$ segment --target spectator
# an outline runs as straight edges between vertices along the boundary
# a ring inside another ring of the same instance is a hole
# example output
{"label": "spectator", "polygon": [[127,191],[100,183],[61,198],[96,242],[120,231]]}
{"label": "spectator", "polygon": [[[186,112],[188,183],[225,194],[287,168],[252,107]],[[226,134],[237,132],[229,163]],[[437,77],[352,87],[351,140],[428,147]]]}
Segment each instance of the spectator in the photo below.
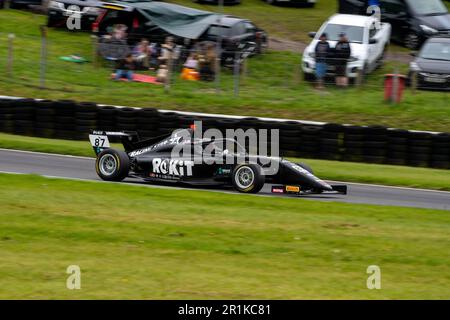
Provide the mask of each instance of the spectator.
{"label": "spectator", "polygon": [[173,58],[173,53],[175,45],[172,37],[167,37],[164,44],[161,47],[161,55],[159,58],[159,63],[160,65],[164,64],[167,65],[169,61],[169,60]]}
{"label": "spectator", "polygon": [[136,47],[134,48],[133,53],[135,63],[137,68],[143,68],[147,69],[149,68],[149,64],[151,53],[151,46],[150,48],[149,43],[146,39],[142,39]]}
{"label": "spectator", "polygon": [[347,38],[345,33],[341,33],[339,36],[339,40],[335,47],[335,59],[334,59],[336,67],[336,85],[340,87],[344,87],[348,86],[347,70],[347,62],[351,55],[351,49],[350,44]]}
{"label": "spectator", "polygon": [[191,53],[186,60],[186,61],[183,66],[184,66],[181,77],[184,80],[198,80],[199,78],[199,74],[197,70],[198,68],[198,61],[197,56],[195,53]]}
{"label": "spectator", "polygon": [[330,54],[330,46],[327,40],[327,35],[328,34],[324,33],[320,35],[320,40],[317,44],[315,49],[316,67],[317,89],[324,89],[324,79],[326,75],[327,69],[328,68],[327,64]]}
{"label": "spectator", "polygon": [[112,38],[115,40],[126,40],[127,37],[127,33],[126,32],[128,28],[126,25],[122,24],[117,24],[116,26],[115,24],[112,34]]}
{"label": "spectator", "polygon": [[133,57],[131,53],[127,54],[126,58],[118,60],[116,73],[115,78],[115,80],[126,79],[129,81],[133,81],[133,77],[134,63]]}

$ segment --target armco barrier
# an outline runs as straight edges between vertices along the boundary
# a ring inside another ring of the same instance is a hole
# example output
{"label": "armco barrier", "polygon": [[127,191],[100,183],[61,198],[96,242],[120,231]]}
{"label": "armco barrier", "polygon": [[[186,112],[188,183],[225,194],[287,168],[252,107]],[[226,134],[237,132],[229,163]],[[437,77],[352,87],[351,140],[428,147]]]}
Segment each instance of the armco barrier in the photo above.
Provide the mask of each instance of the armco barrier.
{"label": "armco barrier", "polygon": [[412,131],[375,126],[358,126],[302,121],[217,115],[169,111],[150,108],[136,108],[99,105],[89,102],[80,103],[69,100],[60,100],[56,101],[1,97],[0,102],[0,132],[49,138],[81,140],[87,139],[90,130],[95,129],[111,131],[129,130],[138,131],[141,137],[153,137],[169,133],[178,128],[186,128],[196,120],[202,120],[204,129],[215,128],[222,130],[242,128],[267,129],[280,129],[280,155],[286,156],[372,163],[378,163],[450,169],[450,134]]}

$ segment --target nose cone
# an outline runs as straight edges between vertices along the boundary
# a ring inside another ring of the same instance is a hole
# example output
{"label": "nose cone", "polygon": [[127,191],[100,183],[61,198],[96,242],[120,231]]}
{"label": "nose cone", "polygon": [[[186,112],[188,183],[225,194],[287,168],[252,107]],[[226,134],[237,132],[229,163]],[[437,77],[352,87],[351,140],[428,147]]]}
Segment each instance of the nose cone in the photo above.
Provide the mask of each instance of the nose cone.
{"label": "nose cone", "polygon": [[321,180],[320,180],[318,181],[317,181],[322,189],[325,191],[333,191],[333,189],[330,185],[325,182]]}

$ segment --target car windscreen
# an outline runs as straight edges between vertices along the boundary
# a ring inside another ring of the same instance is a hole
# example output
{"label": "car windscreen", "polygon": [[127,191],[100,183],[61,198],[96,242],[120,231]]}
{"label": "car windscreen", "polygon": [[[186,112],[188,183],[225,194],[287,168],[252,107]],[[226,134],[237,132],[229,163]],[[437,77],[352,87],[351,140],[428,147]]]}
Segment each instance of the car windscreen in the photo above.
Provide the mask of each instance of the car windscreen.
{"label": "car windscreen", "polygon": [[442,2],[441,0],[406,0],[408,5],[416,14],[421,15],[439,15],[446,14],[448,11],[446,7]]}
{"label": "car windscreen", "polygon": [[419,56],[424,59],[450,61],[450,43],[442,43],[433,42],[425,44],[421,51]]}
{"label": "car windscreen", "polygon": [[363,41],[364,32],[364,28],[362,27],[334,24],[328,24],[323,32],[327,34],[328,38],[328,40],[333,41],[337,41],[339,40],[339,36],[341,33],[345,33],[350,43],[362,43]]}
{"label": "car windscreen", "polygon": [[228,36],[230,32],[230,28],[225,26],[217,26],[213,25],[209,28],[208,33],[208,35],[211,36],[216,37],[220,37],[218,36],[224,37]]}

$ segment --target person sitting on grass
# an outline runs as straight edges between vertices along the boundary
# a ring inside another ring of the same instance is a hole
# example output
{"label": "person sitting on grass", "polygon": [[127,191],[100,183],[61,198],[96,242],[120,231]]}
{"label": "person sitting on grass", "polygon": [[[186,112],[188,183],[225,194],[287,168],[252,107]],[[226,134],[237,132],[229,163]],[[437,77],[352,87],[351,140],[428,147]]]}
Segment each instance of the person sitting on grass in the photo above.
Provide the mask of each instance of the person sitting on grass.
{"label": "person sitting on grass", "polygon": [[115,77],[115,80],[127,79],[129,81],[133,81],[133,77],[134,63],[133,57],[131,53],[128,53],[124,59],[122,59],[118,60]]}

